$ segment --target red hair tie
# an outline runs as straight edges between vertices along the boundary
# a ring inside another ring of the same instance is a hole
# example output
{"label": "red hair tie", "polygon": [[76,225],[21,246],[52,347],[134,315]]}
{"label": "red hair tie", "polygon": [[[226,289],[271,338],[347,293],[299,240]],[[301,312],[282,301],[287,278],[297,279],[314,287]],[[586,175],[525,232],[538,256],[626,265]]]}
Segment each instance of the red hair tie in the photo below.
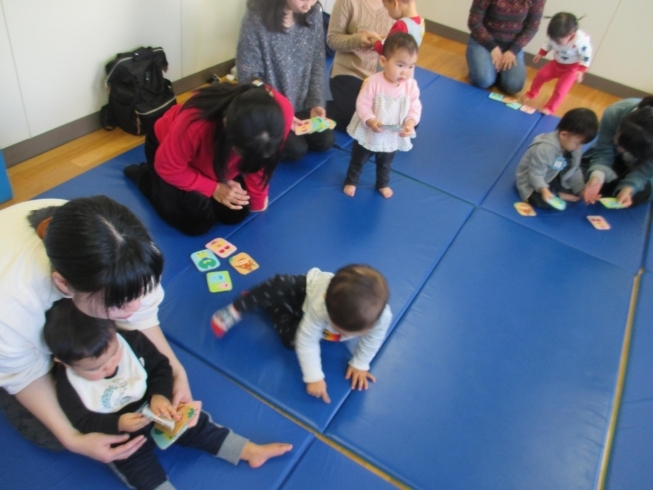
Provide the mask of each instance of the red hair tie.
{"label": "red hair tie", "polygon": [[45,236],[48,227],[52,219],[52,217],[48,217],[40,222],[36,230],[37,234],[41,240],[43,240]]}

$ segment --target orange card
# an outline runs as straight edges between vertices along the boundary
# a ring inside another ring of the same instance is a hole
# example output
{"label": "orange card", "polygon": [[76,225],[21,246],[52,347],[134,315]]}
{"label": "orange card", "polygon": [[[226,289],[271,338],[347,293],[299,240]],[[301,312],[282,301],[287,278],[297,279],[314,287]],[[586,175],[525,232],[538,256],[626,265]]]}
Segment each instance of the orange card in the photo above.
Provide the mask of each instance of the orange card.
{"label": "orange card", "polygon": [[536,212],[534,210],[531,205],[525,202],[517,202],[513,204],[515,208],[520,215],[530,217],[536,216]]}
{"label": "orange card", "polygon": [[250,273],[259,268],[259,265],[246,253],[242,252],[234,256],[229,259],[229,263],[241,274],[246,275]]}

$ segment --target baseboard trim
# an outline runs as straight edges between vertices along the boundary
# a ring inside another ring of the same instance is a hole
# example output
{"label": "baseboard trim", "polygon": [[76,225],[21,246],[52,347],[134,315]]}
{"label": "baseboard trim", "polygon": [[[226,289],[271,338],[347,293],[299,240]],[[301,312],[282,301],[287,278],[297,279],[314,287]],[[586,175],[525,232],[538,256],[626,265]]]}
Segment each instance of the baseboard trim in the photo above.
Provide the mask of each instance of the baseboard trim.
{"label": "baseboard trim", "polygon": [[[619,97],[626,98],[636,97],[641,98],[651,95],[641,90],[618,83],[595,75],[591,73],[587,73],[584,77],[583,84],[596,89]],[[469,33],[428,20],[425,20],[426,31],[454,41],[466,44],[469,39]],[[538,68],[533,62],[534,55],[528,53],[524,53],[524,59],[527,66]]]}
{"label": "baseboard trim", "polygon": [[[20,142],[2,149],[2,153],[7,168],[11,167],[50,150],[102,128],[98,111],[29,139]],[[176,94],[181,94],[205,84],[212,74],[226,75],[234,64],[235,60],[231,59],[173,82],[173,89]]]}

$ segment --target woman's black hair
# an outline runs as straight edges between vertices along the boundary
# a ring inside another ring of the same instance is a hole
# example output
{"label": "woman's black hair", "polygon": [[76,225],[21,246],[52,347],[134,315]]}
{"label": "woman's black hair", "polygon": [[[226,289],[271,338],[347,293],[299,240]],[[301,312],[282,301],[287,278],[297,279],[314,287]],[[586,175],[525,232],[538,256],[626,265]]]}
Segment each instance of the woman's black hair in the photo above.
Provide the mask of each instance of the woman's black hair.
{"label": "woman's black hair", "polygon": [[75,291],[94,294],[101,293],[105,308],[117,307],[134,300],[151,291],[160,281],[164,262],[162,253],[154,244],[144,225],[128,208],[105,196],[74,199],[55,209],[43,239],[46,252],[53,269],[59,273]]}
{"label": "woman's black hair", "polygon": [[566,112],[559,122],[556,129],[560,132],[565,131],[573,135],[582,136],[584,144],[588,143],[594,139],[598,133],[599,123],[598,119],[594,111],[586,108],[577,108]]}
{"label": "woman's black hair", "polygon": [[215,126],[213,139],[214,149],[213,166],[216,176],[220,182],[225,182],[225,174],[228,158],[233,148],[240,156],[239,172],[243,174],[255,173],[263,169],[262,182],[268,183],[278,164],[281,145],[283,141],[285,129],[285,121],[283,111],[269,91],[264,87],[251,84],[235,85],[218,83],[200,90],[184,104],[184,109],[194,108],[199,110],[199,118],[213,122]]}
{"label": "woman's black hair", "polygon": [[625,116],[621,121],[618,131],[617,144],[638,160],[646,160],[653,157],[653,107],[649,106],[645,106],[637,109]]}
{"label": "woman's black hair", "polygon": [[54,303],[50,310],[46,314],[46,320],[44,328],[44,340],[53,355],[65,364],[69,365],[86,358],[97,358],[106,352],[109,345],[116,332],[116,324],[111,320],[94,318],[87,315],[78,310],[71,299],[63,299]]}
{"label": "woman's black hair", "polygon": [[[247,0],[247,9],[251,11],[260,13],[264,25],[270,32],[285,32],[286,30],[283,23],[286,0]],[[311,26],[307,19],[314,9],[319,8],[317,1],[306,14],[294,14],[295,22],[302,27],[306,27]]]}
{"label": "woman's black hair", "polygon": [[573,14],[565,12],[559,12],[552,17],[547,28],[547,34],[550,39],[557,40],[568,36],[574,32],[578,27],[578,20]]}

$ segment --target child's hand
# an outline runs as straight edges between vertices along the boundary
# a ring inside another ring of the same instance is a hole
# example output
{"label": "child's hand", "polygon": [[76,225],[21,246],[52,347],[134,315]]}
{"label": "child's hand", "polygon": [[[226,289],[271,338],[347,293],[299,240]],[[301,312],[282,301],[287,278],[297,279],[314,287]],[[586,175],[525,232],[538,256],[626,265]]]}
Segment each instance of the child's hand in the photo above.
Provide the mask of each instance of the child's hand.
{"label": "child's hand", "polygon": [[542,56],[538,54],[536,54],[533,58],[533,63],[536,64],[541,60]]}
{"label": "child's hand", "polygon": [[179,420],[180,416],[174,409],[174,408],[170,401],[165,397],[161,395],[156,394],[151,397],[150,402],[150,408],[154,414],[163,418]]}
{"label": "child's hand", "polygon": [[376,381],[375,377],[367,370],[360,370],[353,367],[349,366],[347,370],[345,378],[347,380],[351,379],[351,388],[360,390],[363,389],[367,390],[369,386],[368,383],[368,379],[372,382]]}
{"label": "child's hand", "polygon": [[578,73],[577,71],[576,79],[578,83],[582,83],[584,75],[584,72],[579,71]]}
{"label": "child's hand", "polygon": [[327,392],[326,383],[324,380],[308,383],[306,385],[307,393],[312,396],[322,399],[325,403],[330,403],[330,399]]}
{"label": "child's hand", "polygon": [[359,32],[360,38],[361,48],[368,48],[373,46],[377,40],[381,40],[381,36],[376,32],[364,31]]}
{"label": "child's hand", "polygon": [[618,194],[616,198],[618,203],[622,204],[625,207],[630,207],[632,204],[632,195],[633,189],[627,186],[622,188]]}
{"label": "child's hand", "polygon": [[413,133],[416,122],[411,118],[409,118],[405,120],[405,121],[400,132],[399,131],[399,136],[404,137],[409,137]]}
{"label": "child's hand", "polygon": [[384,131],[382,127],[381,129],[382,123],[374,118],[370,118],[370,119],[366,121],[367,126],[371,128],[374,132],[378,133],[382,133]]}
{"label": "child's hand", "polygon": [[549,189],[547,188],[542,188],[540,191],[541,196],[544,201],[547,201],[553,197],[553,195]]}
{"label": "child's hand", "polygon": [[120,416],[118,424],[118,430],[121,432],[135,432],[147,426],[151,421],[139,413],[127,413]]}

